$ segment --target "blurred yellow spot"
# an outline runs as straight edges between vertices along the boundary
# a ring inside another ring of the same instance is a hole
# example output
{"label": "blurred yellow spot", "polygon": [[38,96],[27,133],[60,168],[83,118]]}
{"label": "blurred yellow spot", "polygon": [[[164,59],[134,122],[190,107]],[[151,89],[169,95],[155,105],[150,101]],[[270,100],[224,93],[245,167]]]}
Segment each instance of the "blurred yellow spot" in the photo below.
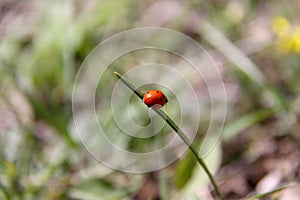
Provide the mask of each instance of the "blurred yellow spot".
{"label": "blurred yellow spot", "polygon": [[295,52],[300,53],[300,25],[299,25],[297,26],[296,26],[294,30],[292,35],[293,47],[292,47]]}
{"label": "blurred yellow spot", "polygon": [[289,21],[285,18],[281,16],[280,16],[278,17],[277,17],[273,20],[272,25],[272,29],[278,36],[282,36],[286,35],[289,31],[290,26]]}
{"label": "blurred yellow spot", "polygon": [[287,36],[286,37],[282,37],[278,39],[277,44],[278,42],[278,47],[281,52],[287,53],[291,51],[292,51],[293,43],[293,41],[291,37]]}
{"label": "blurred yellow spot", "polygon": [[280,52],[287,53],[293,52],[298,53],[300,54],[300,25],[291,25],[289,21],[286,18],[282,17],[277,17],[273,20],[272,24],[272,28],[273,32],[277,35],[277,46]]}

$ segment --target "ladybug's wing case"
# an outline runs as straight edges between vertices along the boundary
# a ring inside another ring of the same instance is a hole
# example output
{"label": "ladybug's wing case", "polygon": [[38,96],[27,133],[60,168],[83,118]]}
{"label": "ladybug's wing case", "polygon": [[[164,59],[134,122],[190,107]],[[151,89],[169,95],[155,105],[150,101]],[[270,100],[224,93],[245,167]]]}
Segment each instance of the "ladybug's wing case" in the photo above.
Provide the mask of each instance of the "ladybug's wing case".
{"label": "ladybug's wing case", "polygon": [[161,105],[156,107],[159,108],[163,106],[164,104],[168,102],[168,100],[162,91],[158,90],[151,90],[147,91],[144,95],[143,102],[149,107],[151,107],[155,105]]}

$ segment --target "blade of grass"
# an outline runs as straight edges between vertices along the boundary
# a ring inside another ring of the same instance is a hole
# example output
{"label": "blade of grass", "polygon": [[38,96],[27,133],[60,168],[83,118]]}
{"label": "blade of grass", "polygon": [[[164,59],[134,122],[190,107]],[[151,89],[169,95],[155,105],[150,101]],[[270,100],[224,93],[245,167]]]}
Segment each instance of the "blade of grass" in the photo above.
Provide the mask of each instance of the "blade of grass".
{"label": "blade of grass", "polygon": [[268,118],[275,114],[276,112],[276,110],[268,108],[269,109],[262,109],[245,115],[236,120],[234,120],[234,122],[225,127],[222,134],[223,136],[223,140],[227,141],[245,129]]}
{"label": "blade of grass", "polygon": [[287,101],[281,93],[275,87],[271,85],[266,77],[257,65],[240,49],[234,44],[221,32],[210,23],[208,21],[200,20],[199,23],[199,33],[213,46],[227,58],[231,62],[235,65],[234,66],[246,74],[253,82],[257,84],[261,91],[268,92],[273,101],[276,103],[276,107],[285,112],[288,106]]}
{"label": "blade of grass", "polygon": [[[165,112],[160,109],[154,109],[155,112],[168,123],[168,124],[177,134],[183,141],[194,155],[198,163],[201,165],[205,172],[208,176],[216,192],[217,196],[221,199],[223,199],[222,195],[217,185],[215,180],[207,166],[202,158],[200,158],[195,148],[192,143],[187,137],[184,133],[177,125]],[[122,76],[122,75],[117,72],[114,72],[115,75],[127,86],[141,99],[143,99],[144,94],[138,89],[129,81]]]}
{"label": "blade of grass", "polygon": [[5,199],[6,200],[12,199],[11,198],[9,192],[8,192],[6,187],[1,184],[1,181],[0,184],[0,193],[4,194],[2,195]]}
{"label": "blade of grass", "polygon": [[214,46],[241,70],[245,72],[252,80],[260,85],[262,85],[266,83],[266,79],[264,75],[256,65],[239,49],[234,45],[232,44],[230,40],[226,38],[226,37],[207,21],[201,21],[201,23],[199,26],[199,31],[203,36],[210,44]]}
{"label": "blade of grass", "polygon": [[264,198],[271,195],[283,190],[287,189],[288,188],[296,186],[298,184],[291,184],[289,185],[288,185],[280,187],[277,188],[268,192],[255,195],[249,198],[248,199],[248,200],[252,200]]}
{"label": "blade of grass", "polygon": [[161,196],[162,200],[167,200],[171,198],[169,198],[169,194],[170,192],[168,190],[167,180],[166,173],[165,169],[162,169],[159,173],[159,182],[160,198]]}

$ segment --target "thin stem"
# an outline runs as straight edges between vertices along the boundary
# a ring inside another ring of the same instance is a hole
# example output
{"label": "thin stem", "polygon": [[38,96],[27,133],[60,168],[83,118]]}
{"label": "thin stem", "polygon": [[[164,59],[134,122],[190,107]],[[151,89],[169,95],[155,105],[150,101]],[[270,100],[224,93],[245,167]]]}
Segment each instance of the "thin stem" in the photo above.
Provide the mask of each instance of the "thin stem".
{"label": "thin stem", "polygon": [[[197,162],[202,166],[205,172],[208,176],[215,190],[218,197],[222,200],[223,200],[223,198],[218,186],[217,186],[216,182],[214,178],[210,172],[207,166],[202,158],[200,158],[195,148],[192,143],[179,127],[176,124],[165,112],[160,109],[154,109],[155,112],[167,122],[169,126],[173,129],[184,142],[189,148],[196,158]],[[120,74],[118,72],[114,72],[115,75],[127,86],[140,98],[143,99],[144,94],[131,83]]]}
{"label": "thin stem", "polygon": [[118,72],[114,72],[115,75],[128,87],[141,99],[143,100],[143,98],[144,94],[138,89],[130,82],[123,77]]}

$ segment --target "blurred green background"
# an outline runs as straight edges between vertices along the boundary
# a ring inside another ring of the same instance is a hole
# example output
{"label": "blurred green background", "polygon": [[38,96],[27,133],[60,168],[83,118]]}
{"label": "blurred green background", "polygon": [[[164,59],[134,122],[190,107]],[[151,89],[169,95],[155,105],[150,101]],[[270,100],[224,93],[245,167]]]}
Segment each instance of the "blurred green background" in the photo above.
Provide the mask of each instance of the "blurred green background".
{"label": "blurred green background", "polygon": [[[0,199],[170,199],[213,199],[214,194],[206,176],[196,164],[193,156],[188,153],[170,166],[160,171],[144,174],[126,174],[108,168],[95,161],[72,135],[72,106],[71,99],[73,83],[76,73],[84,59],[92,49],[103,40],[116,33],[136,27],[155,26],[170,28],[185,33],[203,45],[217,63],[224,81],[227,93],[228,113],[221,140],[214,150],[206,160],[209,167],[214,173],[222,192],[227,199],[239,199],[266,192],[288,185],[287,189],[271,194],[269,199],[300,199],[299,187],[300,173],[300,122],[300,2],[296,0],[284,1],[233,0],[185,1],[90,0],[83,1],[35,0],[20,1],[16,0],[0,0],[0,128]],[[106,76],[109,83],[115,83],[115,77]],[[198,144],[202,141],[198,139],[194,142]],[[104,95],[111,91],[104,91]]]}

